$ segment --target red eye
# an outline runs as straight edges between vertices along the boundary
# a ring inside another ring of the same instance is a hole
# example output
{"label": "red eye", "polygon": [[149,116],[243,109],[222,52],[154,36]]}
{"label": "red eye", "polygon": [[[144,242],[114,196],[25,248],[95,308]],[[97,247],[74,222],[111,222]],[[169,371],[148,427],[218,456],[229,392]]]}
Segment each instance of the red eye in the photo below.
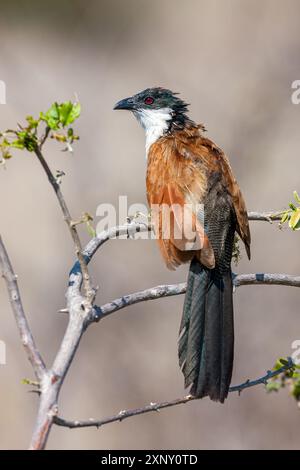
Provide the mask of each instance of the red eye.
{"label": "red eye", "polygon": [[145,98],[144,103],[148,105],[149,105],[153,104],[154,100],[151,96],[149,96]]}

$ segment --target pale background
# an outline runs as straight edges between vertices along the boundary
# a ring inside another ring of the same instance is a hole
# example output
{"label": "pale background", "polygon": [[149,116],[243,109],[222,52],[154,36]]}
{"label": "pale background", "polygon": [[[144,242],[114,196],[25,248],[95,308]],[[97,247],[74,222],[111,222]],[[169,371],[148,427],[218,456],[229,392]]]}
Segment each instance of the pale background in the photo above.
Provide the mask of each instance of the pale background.
{"label": "pale background", "polygon": [[[13,127],[29,113],[36,114],[56,100],[72,99],[76,91],[84,109],[76,127],[81,137],[73,157],[60,152],[53,142],[47,148],[47,159],[52,168],[65,170],[63,190],[74,215],[79,216],[84,210],[94,214],[100,202],[116,203],[119,195],[128,195],[130,203],[145,202],[144,134],[131,115],[111,110],[116,101],[150,86],[160,85],[179,91],[191,105],[191,115],[194,120],[205,123],[209,134],[228,154],[250,210],[283,209],[291,199],[293,189],[299,189],[300,107],[291,103],[291,83],[299,78],[300,37],[299,32],[300,1],[263,0],[187,0],[31,1],[1,1],[0,30],[0,78],[7,83],[7,105],[0,105],[0,128]],[[183,299],[178,297],[138,305],[122,311],[91,327],[85,335],[64,386],[59,402],[61,414],[69,418],[103,417],[127,408],[181,396],[184,392],[182,376],[177,363],[177,336]],[[47,448],[174,449],[252,449],[299,448],[299,411],[286,390],[269,396],[262,386],[229,397],[224,406],[204,400],[96,429],[70,430],[54,427]],[[38,163],[32,155],[19,153],[7,164],[7,171],[0,171],[1,231],[19,278],[24,304],[38,344],[48,364],[52,360],[63,335],[67,319],[56,312],[63,306],[68,271],[73,262],[73,249],[54,196]],[[299,337],[299,292],[292,287],[240,287],[235,295],[236,351],[233,384],[262,375],[279,356],[292,354],[291,342]],[[34,378],[17,335],[4,284],[0,282],[0,338],[7,343],[7,366],[0,366],[0,448],[23,448],[28,445],[37,407],[37,399],[20,380],[25,377]],[[101,287],[98,297],[100,303],[126,293],[160,284],[186,280],[186,267],[170,273],[164,266],[154,241],[112,241],[96,256],[92,265],[93,278]],[[275,224],[252,222],[252,259],[249,263],[244,255],[237,272],[283,272],[299,274],[299,234],[279,230]],[[85,241],[89,236],[82,230]]]}

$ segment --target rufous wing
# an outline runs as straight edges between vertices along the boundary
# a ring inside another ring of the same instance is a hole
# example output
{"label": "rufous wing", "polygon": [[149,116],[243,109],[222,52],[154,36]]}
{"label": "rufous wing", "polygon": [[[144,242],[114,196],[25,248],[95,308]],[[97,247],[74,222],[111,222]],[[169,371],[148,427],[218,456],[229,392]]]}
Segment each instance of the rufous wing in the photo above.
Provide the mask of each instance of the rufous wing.
{"label": "rufous wing", "polygon": [[[198,134],[195,130],[193,135],[189,135],[185,132],[178,132],[175,139],[177,152],[192,161],[196,162],[196,166],[200,165],[205,170],[200,173],[205,174],[208,181],[213,174],[221,173],[224,186],[230,195],[235,212],[237,221],[236,229],[241,238],[244,243],[249,260],[250,258],[250,247],[251,239],[247,212],[245,202],[237,182],[233,174],[228,158],[220,148],[211,140]],[[203,182],[200,183],[203,187]]]}
{"label": "rufous wing", "polygon": [[187,201],[184,192],[177,186],[170,183],[162,187],[159,195],[157,195],[156,204],[152,199],[151,211],[153,224],[157,235],[161,251],[167,265],[170,269],[174,269],[182,263],[188,261],[196,254],[200,261],[209,268],[213,268],[215,263],[213,251],[207,236],[201,223],[193,209],[193,205]]}

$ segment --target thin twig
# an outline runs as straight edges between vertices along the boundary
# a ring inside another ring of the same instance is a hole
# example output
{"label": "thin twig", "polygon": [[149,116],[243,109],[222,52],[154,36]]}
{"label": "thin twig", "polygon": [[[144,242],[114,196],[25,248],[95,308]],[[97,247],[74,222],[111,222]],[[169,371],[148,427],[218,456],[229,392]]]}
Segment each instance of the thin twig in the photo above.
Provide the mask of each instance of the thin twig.
{"label": "thin twig", "polygon": [[94,290],[92,287],[90,277],[82,250],[82,246],[76,227],[73,223],[71,215],[61,190],[60,186],[57,182],[41,151],[40,147],[37,146],[35,149],[35,153],[43,168],[54,191],[58,200],[61,209],[65,220],[67,224],[76,250],[76,254],[78,259],[83,277],[83,283],[86,296],[87,300],[92,303],[94,296]]}
{"label": "thin twig", "polygon": [[46,126],[46,128],[44,134],[41,139],[40,141],[39,148],[41,152],[43,146],[47,139],[51,130],[49,126]]}
{"label": "thin twig", "polygon": [[[192,395],[188,395],[174,400],[157,403],[151,403],[143,407],[134,409],[120,411],[118,414],[99,420],[92,419],[86,420],[67,420],[61,417],[57,416],[54,419],[54,423],[59,426],[71,428],[96,427],[99,428],[104,425],[115,422],[139,415],[155,411],[157,412],[162,409],[171,407],[186,403],[197,399],[198,398]],[[288,358],[287,363],[279,369],[275,371],[269,371],[263,376],[252,381],[248,380],[242,384],[230,387],[229,391],[241,393],[245,389],[256,386],[260,384],[266,384],[268,380],[292,368],[294,364],[291,358]]]}
{"label": "thin twig", "polygon": [[5,280],[9,296],[9,298],[18,328],[22,343],[38,380],[41,381],[45,372],[45,365],[40,353],[36,345],[26,317],[21,298],[18,286],[17,277],[14,272],[7,252],[1,237],[0,235],[0,264],[2,275]]}
{"label": "thin twig", "polygon": [[[44,449],[52,426],[54,417],[57,413],[57,407],[58,397],[65,377],[72,362],[81,338],[86,326],[86,319],[91,315],[92,307],[95,296],[95,291],[92,286],[85,258],[82,252],[82,248],[79,236],[75,225],[72,220],[69,210],[58,183],[42,154],[41,150],[41,146],[45,141],[48,135],[47,130],[41,144],[35,148],[35,153],[41,164],[55,193],[72,238],[75,247],[78,260],[81,279],[79,283],[72,285],[71,276],[67,294],[69,315],[69,322],[63,339],[61,343],[52,366],[43,377],[40,389],[40,397],[39,408],[31,440],[30,449],[39,450]],[[81,293],[81,280],[83,280],[84,296]]]}
{"label": "thin twig", "polygon": [[253,212],[248,212],[248,219],[252,221],[268,221],[266,222],[280,221],[285,210],[281,210],[283,211],[277,211],[261,212],[257,212],[251,211]]}
{"label": "thin twig", "polygon": [[245,285],[276,285],[296,287],[300,287],[300,276],[296,276],[287,274],[275,273],[257,273],[253,274],[243,274],[235,275],[234,280],[234,286],[237,287]]}

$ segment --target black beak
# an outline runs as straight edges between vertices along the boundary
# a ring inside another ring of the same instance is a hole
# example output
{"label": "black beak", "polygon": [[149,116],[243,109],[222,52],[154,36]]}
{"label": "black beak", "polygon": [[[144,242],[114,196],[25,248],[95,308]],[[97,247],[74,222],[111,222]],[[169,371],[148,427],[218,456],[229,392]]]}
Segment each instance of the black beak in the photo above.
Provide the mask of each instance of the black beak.
{"label": "black beak", "polygon": [[116,110],[133,110],[134,108],[134,103],[132,98],[131,97],[118,101],[120,102],[117,102],[113,109]]}

